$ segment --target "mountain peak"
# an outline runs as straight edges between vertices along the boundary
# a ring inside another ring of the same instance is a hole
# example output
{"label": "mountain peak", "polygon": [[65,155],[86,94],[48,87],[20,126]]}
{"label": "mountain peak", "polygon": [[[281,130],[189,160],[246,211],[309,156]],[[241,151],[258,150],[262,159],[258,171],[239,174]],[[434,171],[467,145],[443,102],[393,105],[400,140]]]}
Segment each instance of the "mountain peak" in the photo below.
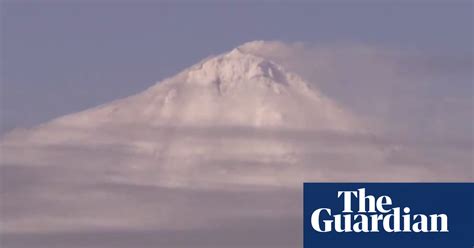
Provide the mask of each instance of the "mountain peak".
{"label": "mountain peak", "polygon": [[272,61],[248,52],[241,46],[228,52],[206,60],[189,69],[187,80],[188,82],[202,84],[214,84],[223,85],[231,83],[240,83],[252,81],[253,83],[257,82],[286,84],[287,80],[287,74],[281,66]]}

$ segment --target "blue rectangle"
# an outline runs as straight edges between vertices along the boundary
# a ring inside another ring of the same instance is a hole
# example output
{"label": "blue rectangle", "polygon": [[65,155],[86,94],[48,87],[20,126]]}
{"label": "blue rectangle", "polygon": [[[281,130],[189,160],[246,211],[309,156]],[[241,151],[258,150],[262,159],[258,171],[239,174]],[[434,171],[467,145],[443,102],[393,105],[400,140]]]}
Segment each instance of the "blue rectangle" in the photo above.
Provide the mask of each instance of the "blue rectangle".
{"label": "blue rectangle", "polygon": [[[473,211],[473,183],[304,183],[304,248],[380,247],[389,248],[394,247],[467,248],[472,248],[474,244]],[[359,202],[359,196],[364,193],[369,198]],[[395,219],[400,219],[400,224],[398,229]],[[344,205],[344,201],[352,204]],[[342,216],[340,221],[338,215]]]}

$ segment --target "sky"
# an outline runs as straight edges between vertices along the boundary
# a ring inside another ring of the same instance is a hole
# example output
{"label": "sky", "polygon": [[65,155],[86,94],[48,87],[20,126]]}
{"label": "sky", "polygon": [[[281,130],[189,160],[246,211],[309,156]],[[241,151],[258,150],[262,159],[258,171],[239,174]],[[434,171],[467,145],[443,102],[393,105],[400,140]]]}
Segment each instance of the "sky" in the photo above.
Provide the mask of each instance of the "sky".
{"label": "sky", "polygon": [[[285,42],[328,43],[358,43],[387,47],[421,51],[434,57],[470,58],[473,53],[472,20],[472,1],[466,1],[347,1],[320,1],[294,4],[286,3],[239,3],[235,1],[224,3],[173,3],[161,1],[7,1],[1,3],[1,134],[16,127],[30,127],[67,113],[78,111],[138,92],[210,55],[220,53],[252,40],[277,40]],[[469,77],[465,77],[462,84],[453,84],[452,88],[469,88]]]}

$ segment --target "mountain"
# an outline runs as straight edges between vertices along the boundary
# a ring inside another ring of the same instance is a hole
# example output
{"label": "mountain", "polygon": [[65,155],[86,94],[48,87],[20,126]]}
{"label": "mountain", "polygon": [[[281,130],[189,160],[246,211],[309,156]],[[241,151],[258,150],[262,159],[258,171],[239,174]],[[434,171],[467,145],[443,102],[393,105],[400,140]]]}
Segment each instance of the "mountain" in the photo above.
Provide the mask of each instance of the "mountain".
{"label": "mountain", "polygon": [[[335,180],[383,180],[427,178],[435,178],[438,173],[423,167],[407,167],[385,166],[387,160],[399,153],[399,148],[386,144],[360,119],[349,110],[323,94],[316,88],[317,82],[310,83],[267,57],[260,51],[275,49],[274,44],[261,41],[255,41],[244,44],[223,54],[206,59],[186,69],[174,76],[163,80],[138,94],[77,113],[64,116],[29,130],[14,131],[2,139],[3,158],[1,162],[11,164],[35,164],[65,166],[71,168],[78,158],[87,157],[87,166],[99,181],[125,182],[143,185],[163,185],[171,187],[232,187],[236,185],[272,185],[297,187],[304,180],[330,181]],[[411,173],[400,173],[407,170]]]}
{"label": "mountain", "polygon": [[[225,187],[235,185],[297,185],[304,180],[346,180],[372,178],[375,173],[378,180],[388,180],[398,174],[388,173],[399,168],[383,166],[386,155],[392,150],[376,143],[376,135],[358,118],[347,109],[325,96],[315,87],[317,83],[309,83],[299,76],[287,70],[277,63],[263,56],[259,51],[271,45],[261,41],[244,44],[226,53],[206,59],[172,77],[162,80],[141,93],[87,110],[61,117],[32,129],[12,132],[1,141],[4,152],[2,163],[73,166],[77,158],[87,157],[87,163],[96,174],[97,180],[177,187],[193,185],[197,187]],[[404,174],[403,178],[416,178],[426,170],[413,169],[412,174]]]}
{"label": "mountain", "polygon": [[332,100],[327,98],[297,75],[287,71],[281,66],[272,61],[253,54],[245,47],[253,47],[255,43],[248,43],[229,52],[203,61],[187,69],[175,76],[159,82],[142,93],[82,112],[62,117],[47,124],[46,126],[93,127],[125,125],[166,126],[237,126],[260,127],[280,127],[302,129],[324,129],[354,131],[361,130],[357,120],[350,113],[339,106]]}
{"label": "mountain", "polygon": [[190,247],[300,247],[301,213],[301,188],[304,181],[400,181],[437,180],[451,175],[448,167],[425,166],[431,159],[421,159],[415,146],[393,145],[390,140],[383,139],[348,108],[321,93],[316,86],[320,82],[307,82],[301,77],[289,71],[261,52],[276,49],[273,43],[259,41],[247,43],[223,54],[206,59],[174,76],[157,83],[141,93],[87,110],[61,117],[31,129],[14,131],[2,138],[0,167],[2,192],[2,234],[6,232],[5,247]]}

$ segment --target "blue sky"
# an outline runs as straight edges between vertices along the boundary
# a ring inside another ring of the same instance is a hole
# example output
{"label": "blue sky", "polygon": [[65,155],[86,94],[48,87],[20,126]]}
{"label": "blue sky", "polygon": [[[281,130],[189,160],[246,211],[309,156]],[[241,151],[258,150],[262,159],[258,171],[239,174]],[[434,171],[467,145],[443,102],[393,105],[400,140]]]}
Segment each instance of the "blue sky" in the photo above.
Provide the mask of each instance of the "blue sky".
{"label": "blue sky", "polygon": [[174,4],[156,1],[139,2],[133,1],[89,1],[81,3],[77,1],[38,1],[3,1],[1,11],[2,23],[1,94],[2,132],[17,127],[28,127],[61,115],[81,110],[140,91],[158,81],[175,73],[207,56],[225,51],[250,40],[279,40],[287,42],[298,41],[313,43],[350,42],[405,49],[416,49],[433,56],[468,57],[473,54],[472,17],[472,1],[387,1],[377,3],[373,1],[348,1],[303,3],[297,4],[284,3],[274,4],[252,3],[186,3]]}

